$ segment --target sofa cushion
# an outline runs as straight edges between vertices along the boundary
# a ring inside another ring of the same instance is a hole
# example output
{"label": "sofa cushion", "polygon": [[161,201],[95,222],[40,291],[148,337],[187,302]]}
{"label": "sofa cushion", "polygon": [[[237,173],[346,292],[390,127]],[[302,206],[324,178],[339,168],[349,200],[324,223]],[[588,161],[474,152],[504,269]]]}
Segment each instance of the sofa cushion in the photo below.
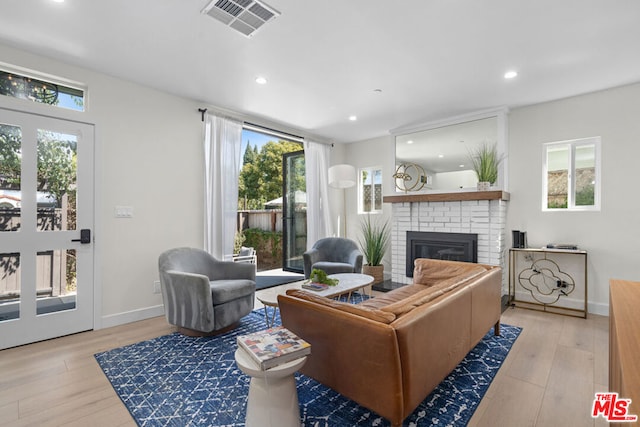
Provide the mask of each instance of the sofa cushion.
{"label": "sofa cushion", "polygon": [[468,263],[464,263],[453,261],[436,260],[423,258],[415,259],[414,268],[413,283],[429,286],[440,284],[444,281],[455,278],[462,278],[466,280],[470,279],[486,271],[487,267],[480,264]]}
{"label": "sofa cushion", "polygon": [[405,299],[380,308],[381,311],[387,311],[399,316],[408,312],[419,306],[426,304],[441,296],[453,291],[458,288],[473,282],[476,277],[487,271],[483,268],[481,270],[469,271],[465,274],[447,279],[431,286],[425,286],[424,289]]}
{"label": "sofa cushion", "polygon": [[444,290],[434,287],[425,287],[425,289],[411,297],[388,305],[379,309],[382,311],[394,313],[398,317],[413,310],[414,308],[428,303],[446,293]]}
{"label": "sofa cushion", "polygon": [[396,317],[395,314],[375,309],[368,308],[348,303],[341,302],[336,300],[313,294],[304,290],[294,289],[286,290],[287,295],[302,299],[339,310],[362,317],[382,323],[388,324],[394,321]]}
{"label": "sofa cushion", "polygon": [[374,298],[371,298],[358,304],[358,306],[365,307],[372,309],[380,309],[389,305],[406,299],[428,288],[424,285],[410,284],[395,289],[391,291],[378,295]]}
{"label": "sofa cushion", "polygon": [[252,256],[254,253],[254,248],[252,247],[246,247],[242,246],[237,255],[242,257],[245,256]]}

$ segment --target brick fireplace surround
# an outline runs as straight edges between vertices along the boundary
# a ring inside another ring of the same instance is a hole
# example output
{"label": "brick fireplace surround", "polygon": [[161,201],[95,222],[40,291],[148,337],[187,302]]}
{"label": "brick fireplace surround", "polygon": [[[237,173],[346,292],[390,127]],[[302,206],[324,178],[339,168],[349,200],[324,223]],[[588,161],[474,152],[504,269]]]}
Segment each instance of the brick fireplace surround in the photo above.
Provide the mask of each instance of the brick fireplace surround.
{"label": "brick fireplace surround", "polygon": [[466,192],[422,194],[410,194],[386,196],[382,199],[386,203],[392,203],[392,232],[391,236],[392,252],[392,282],[407,284],[412,283],[412,278],[406,276],[406,231],[418,231],[464,233],[473,233],[478,235],[478,263],[499,265],[506,271],[504,252],[507,202],[510,194],[502,191],[470,191]]}

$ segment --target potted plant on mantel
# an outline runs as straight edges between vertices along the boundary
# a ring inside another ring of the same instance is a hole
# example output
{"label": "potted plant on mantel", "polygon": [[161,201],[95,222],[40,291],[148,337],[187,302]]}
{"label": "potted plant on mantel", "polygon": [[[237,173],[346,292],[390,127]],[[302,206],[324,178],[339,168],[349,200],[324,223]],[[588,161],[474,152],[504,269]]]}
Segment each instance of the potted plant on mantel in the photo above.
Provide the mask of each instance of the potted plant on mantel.
{"label": "potted plant on mantel", "polygon": [[384,282],[384,268],[382,261],[386,251],[390,237],[390,230],[388,221],[380,222],[372,222],[370,215],[368,214],[361,224],[361,235],[359,239],[359,243],[367,263],[363,267],[363,273],[374,277],[373,284],[378,284]]}
{"label": "potted plant on mantel", "polygon": [[502,158],[498,153],[497,144],[490,144],[484,143],[470,153],[470,158],[474,172],[476,173],[478,180],[477,189],[480,191],[489,191],[491,185],[497,181],[499,168]]}

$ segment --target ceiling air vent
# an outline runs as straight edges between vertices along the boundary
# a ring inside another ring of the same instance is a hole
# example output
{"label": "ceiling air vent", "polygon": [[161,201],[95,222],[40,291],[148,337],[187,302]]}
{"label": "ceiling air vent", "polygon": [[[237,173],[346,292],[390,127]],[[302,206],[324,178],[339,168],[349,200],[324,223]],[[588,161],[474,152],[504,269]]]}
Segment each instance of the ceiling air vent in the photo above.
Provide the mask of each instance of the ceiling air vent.
{"label": "ceiling air vent", "polygon": [[280,13],[276,10],[262,2],[254,0],[214,0],[201,11],[206,14],[247,36],[250,37],[260,28],[266,23],[276,18]]}

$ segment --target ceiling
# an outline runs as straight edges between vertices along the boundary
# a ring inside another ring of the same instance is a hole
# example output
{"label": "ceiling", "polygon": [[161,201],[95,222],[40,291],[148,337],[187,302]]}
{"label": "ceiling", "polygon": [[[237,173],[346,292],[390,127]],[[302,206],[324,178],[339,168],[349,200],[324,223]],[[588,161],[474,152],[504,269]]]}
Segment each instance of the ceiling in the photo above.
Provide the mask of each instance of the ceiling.
{"label": "ceiling", "polygon": [[[389,134],[390,129],[501,106],[513,108],[640,81],[640,3],[636,0],[540,0],[534,1],[494,0],[403,0],[395,2],[376,0],[268,0],[268,4],[282,14],[248,38],[201,12],[210,0],[67,0],[60,4],[50,0],[2,0],[0,19],[0,43],[98,71],[202,102],[203,106],[214,106],[298,131],[302,135],[335,142],[352,142]],[[513,68],[520,75],[507,81],[502,75]],[[269,83],[259,86],[254,80],[263,75]]]}

